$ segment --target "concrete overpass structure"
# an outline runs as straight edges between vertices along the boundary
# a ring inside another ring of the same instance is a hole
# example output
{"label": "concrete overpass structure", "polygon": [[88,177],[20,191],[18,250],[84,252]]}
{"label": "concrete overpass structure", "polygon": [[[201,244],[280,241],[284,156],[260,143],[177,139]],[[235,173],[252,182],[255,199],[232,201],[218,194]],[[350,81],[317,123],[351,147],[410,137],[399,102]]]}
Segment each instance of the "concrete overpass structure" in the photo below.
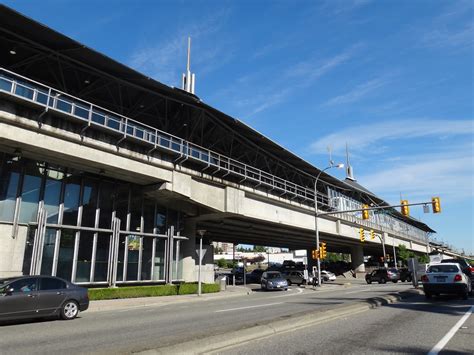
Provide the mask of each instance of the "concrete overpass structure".
{"label": "concrete overpass structure", "polygon": [[[242,123],[205,104],[197,96],[158,83],[56,32],[2,6],[0,10],[0,156],[0,175],[4,186],[0,193],[0,275],[24,273],[44,273],[63,276],[76,282],[105,284],[187,281],[196,280],[196,230],[205,230],[205,247],[206,281],[213,281],[211,241],[223,241],[310,250],[315,246],[314,178],[319,170]],[[434,232],[425,224],[404,216],[390,208],[364,221],[358,213],[347,213],[342,211],[360,207],[365,203],[384,207],[388,204],[352,180],[341,181],[323,173],[317,185],[317,198],[321,211],[341,211],[335,215],[319,217],[320,239],[327,242],[328,251],[351,253],[355,269],[363,271],[363,254],[382,256],[379,238],[360,243],[358,229],[373,230],[382,237],[390,255],[400,243],[419,253],[429,253],[429,234]],[[56,196],[47,189],[55,183],[57,187]]]}

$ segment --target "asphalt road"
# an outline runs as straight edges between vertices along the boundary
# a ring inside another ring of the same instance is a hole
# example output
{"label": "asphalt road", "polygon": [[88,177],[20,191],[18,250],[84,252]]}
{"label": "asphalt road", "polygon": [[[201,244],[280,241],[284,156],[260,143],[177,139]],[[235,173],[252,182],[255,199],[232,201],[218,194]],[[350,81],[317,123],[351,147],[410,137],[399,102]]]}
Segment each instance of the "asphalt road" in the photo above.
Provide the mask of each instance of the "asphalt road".
{"label": "asphalt road", "polygon": [[83,312],[78,319],[71,321],[48,320],[5,324],[0,325],[0,354],[34,353],[39,354],[90,353],[127,353],[156,348],[217,334],[221,334],[224,338],[228,332],[267,322],[332,306],[351,303],[363,299],[411,288],[410,283],[378,285],[354,285],[348,288],[341,286],[329,286],[321,290],[304,289],[295,287],[288,291],[272,292],[254,292],[250,295],[202,302],[193,302],[168,305],[121,309],[113,311]]}
{"label": "asphalt road", "polygon": [[[333,320],[328,322],[246,343],[232,348],[219,350],[213,354],[235,355],[242,354],[248,355],[275,354],[376,354],[428,354],[445,336],[467,312],[473,313],[474,301],[473,297],[466,301],[451,297],[444,297],[428,302],[420,295],[397,303],[374,309],[341,319]],[[472,313],[444,347],[439,348],[441,354],[474,354],[474,317]]]}

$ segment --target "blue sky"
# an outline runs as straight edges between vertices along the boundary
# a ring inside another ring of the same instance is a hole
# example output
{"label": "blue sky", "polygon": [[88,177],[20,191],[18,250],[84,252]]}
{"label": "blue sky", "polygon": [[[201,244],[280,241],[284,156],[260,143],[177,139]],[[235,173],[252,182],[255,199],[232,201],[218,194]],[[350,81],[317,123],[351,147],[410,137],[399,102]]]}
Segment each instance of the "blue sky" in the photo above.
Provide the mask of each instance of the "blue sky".
{"label": "blue sky", "polygon": [[[285,1],[34,1],[16,0],[3,3],[83,43],[168,85],[180,86],[181,74],[185,68],[187,35],[192,37],[192,71],[196,73],[196,93],[203,101],[244,122],[318,167],[326,167],[328,160],[327,147],[331,146],[334,161],[344,161],[344,146],[348,142],[353,168],[358,182],[391,203],[398,204],[400,195],[412,202],[430,201],[432,196],[441,196],[443,212],[438,215],[424,214],[421,207],[411,207],[411,214],[439,232],[435,238],[474,254],[474,101],[473,78],[474,6],[472,1],[403,0]],[[344,172],[332,171],[335,176],[344,179]]]}

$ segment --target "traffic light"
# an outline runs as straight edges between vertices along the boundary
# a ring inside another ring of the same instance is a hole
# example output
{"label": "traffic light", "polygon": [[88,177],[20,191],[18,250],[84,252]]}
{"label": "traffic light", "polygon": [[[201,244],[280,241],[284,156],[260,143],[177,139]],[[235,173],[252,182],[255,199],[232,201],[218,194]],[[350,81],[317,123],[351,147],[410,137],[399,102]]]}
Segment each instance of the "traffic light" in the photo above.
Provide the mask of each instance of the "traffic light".
{"label": "traffic light", "polygon": [[408,200],[402,200],[401,203],[402,207],[401,205],[401,212],[404,216],[408,216],[409,215],[409,211]]}
{"label": "traffic light", "polygon": [[327,255],[326,243],[324,242],[322,242],[320,248],[320,257],[321,259],[325,259]]}
{"label": "traffic light", "polygon": [[432,205],[433,213],[441,213],[440,197],[433,197],[432,200]]}
{"label": "traffic light", "polygon": [[360,240],[361,242],[365,242],[365,232],[363,228],[360,228],[359,230]]}
{"label": "traffic light", "polygon": [[317,249],[313,249],[312,252],[312,259],[317,260],[315,259],[319,259],[319,250]]}
{"label": "traffic light", "polygon": [[370,230],[370,234],[371,240],[374,240],[375,239],[375,235],[374,230]]}
{"label": "traffic light", "polygon": [[369,218],[369,212],[368,207],[370,207],[366,204],[363,204],[362,218],[365,220],[368,220]]}

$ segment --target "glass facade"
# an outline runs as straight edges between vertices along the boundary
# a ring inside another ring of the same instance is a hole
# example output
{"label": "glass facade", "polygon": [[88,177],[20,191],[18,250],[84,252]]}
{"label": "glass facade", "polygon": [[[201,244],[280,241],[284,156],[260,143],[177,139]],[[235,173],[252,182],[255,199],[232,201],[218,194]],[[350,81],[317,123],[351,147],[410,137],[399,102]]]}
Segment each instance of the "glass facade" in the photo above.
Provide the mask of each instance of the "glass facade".
{"label": "glass facade", "polygon": [[[28,233],[23,270],[25,274],[32,273],[57,276],[78,283],[92,284],[97,283],[160,282],[168,280],[180,280],[182,273],[182,257],[179,251],[180,236],[169,236],[171,226],[178,232],[182,217],[180,213],[161,205],[159,201],[145,196],[141,186],[110,179],[55,165],[23,158],[0,152],[0,222],[24,225],[28,225]],[[44,229],[40,228],[40,211],[46,212]],[[113,218],[120,221],[119,228],[114,228]]]}

